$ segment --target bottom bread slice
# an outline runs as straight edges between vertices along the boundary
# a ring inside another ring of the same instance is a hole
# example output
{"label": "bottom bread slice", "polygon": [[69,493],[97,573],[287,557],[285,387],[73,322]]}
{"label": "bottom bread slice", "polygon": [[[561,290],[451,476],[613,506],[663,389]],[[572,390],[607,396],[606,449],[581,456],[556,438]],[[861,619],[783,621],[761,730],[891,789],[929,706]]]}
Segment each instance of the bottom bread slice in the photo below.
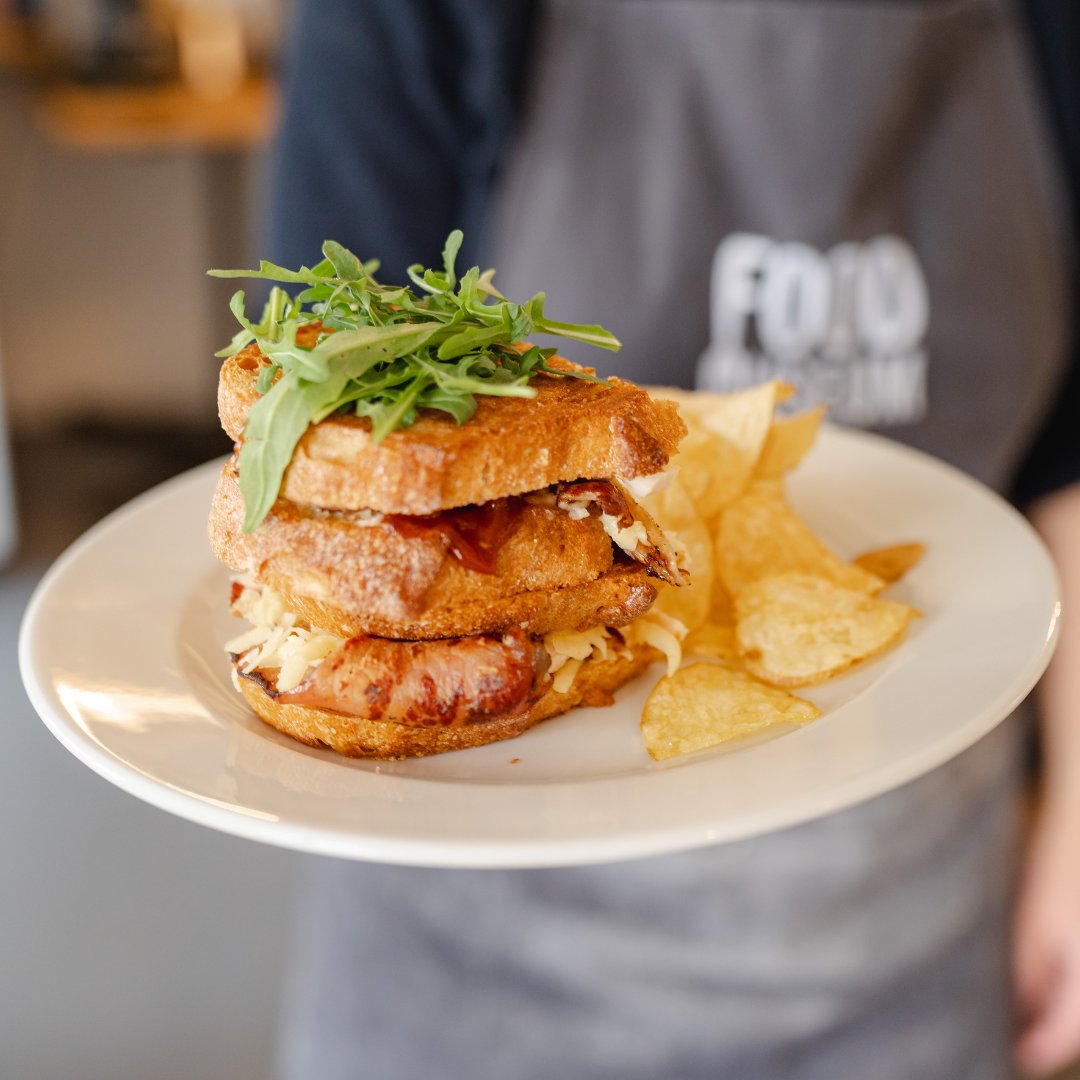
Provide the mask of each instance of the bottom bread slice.
{"label": "bottom bread slice", "polygon": [[235,679],[246,701],[264,722],[308,746],[329,747],[347,757],[394,759],[429,755],[469,748],[515,737],[539,722],[580,706],[602,706],[612,704],[612,693],[661,657],[660,652],[645,644],[633,644],[607,659],[585,660],[568,690],[563,694],[549,688],[529,709],[516,715],[450,727],[420,727],[356,716],[325,709],[280,703],[267,694],[256,681],[242,677]]}

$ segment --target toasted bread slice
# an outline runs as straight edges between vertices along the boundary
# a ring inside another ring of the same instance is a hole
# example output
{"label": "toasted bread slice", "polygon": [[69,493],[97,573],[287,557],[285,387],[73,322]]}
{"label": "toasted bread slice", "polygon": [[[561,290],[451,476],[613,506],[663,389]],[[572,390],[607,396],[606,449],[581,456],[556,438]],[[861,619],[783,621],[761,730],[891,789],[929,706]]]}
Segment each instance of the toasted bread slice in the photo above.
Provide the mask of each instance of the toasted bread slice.
{"label": "toasted bread slice", "polygon": [[260,581],[281,594],[288,610],[298,614],[300,622],[347,639],[361,634],[404,640],[421,640],[495,633],[516,627],[536,636],[560,629],[584,630],[599,624],[621,628],[646,612],[655,600],[659,588],[642,567],[634,563],[616,562],[608,572],[593,580],[560,589],[540,589],[505,595],[496,599],[482,595],[461,603],[436,607],[411,620],[398,620],[370,610],[344,610],[291,590],[292,581],[279,579],[272,573],[262,573]]}
{"label": "toasted bread slice", "polygon": [[[638,477],[663,470],[687,431],[674,402],[653,400],[642,388],[613,378],[605,385],[567,377],[540,375],[531,382],[538,395],[532,399],[479,396],[476,415],[462,426],[443,413],[426,410],[412,427],[392,433],[376,446],[368,419],[338,414],[310,427],[298,443],[281,490],[282,497],[299,504],[347,510],[371,509],[387,513],[420,515],[542,489],[558,482],[583,478]],[[235,443],[242,441],[247,414],[259,397],[255,383],[265,360],[253,344],[224,362],[219,380],[218,403],[222,426]]]}
{"label": "toasted bread slice", "polygon": [[258,528],[247,535],[243,531],[244,506],[232,462],[224,465],[210,510],[209,533],[213,553],[237,572],[246,573],[280,591],[295,593],[346,612],[364,613],[368,619],[415,624],[441,609],[497,605],[519,593],[575,587],[597,580],[613,567],[612,544],[598,518],[572,519],[565,511],[522,501],[512,509],[512,528],[496,555],[494,574],[469,569],[451,555],[437,529],[409,536],[378,514],[366,521],[354,515],[315,512],[281,498]]}
{"label": "toasted bread slice", "polygon": [[263,721],[306,745],[328,747],[349,757],[392,759],[428,755],[474,747],[517,736],[539,722],[578,707],[611,705],[613,692],[646,669],[660,654],[647,645],[636,645],[625,649],[621,655],[605,660],[584,661],[570,689],[565,694],[549,689],[527,711],[515,716],[450,727],[417,727],[384,720],[372,720],[324,709],[276,703],[255,680],[240,677],[236,680],[245,699]]}

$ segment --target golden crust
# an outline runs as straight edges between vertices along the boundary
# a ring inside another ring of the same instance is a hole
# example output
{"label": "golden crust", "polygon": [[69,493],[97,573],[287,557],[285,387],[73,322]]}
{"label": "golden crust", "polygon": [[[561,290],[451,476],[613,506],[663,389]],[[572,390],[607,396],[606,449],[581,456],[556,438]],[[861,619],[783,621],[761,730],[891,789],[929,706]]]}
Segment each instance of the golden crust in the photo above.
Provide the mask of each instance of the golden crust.
{"label": "golden crust", "polygon": [[314,512],[281,498],[257,529],[247,535],[243,531],[244,505],[232,463],[225,464],[210,508],[209,537],[214,554],[237,572],[246,573],[278,590],[347,612],[364,612],[367,619],[388,623],[420,625],[442,610],[496,606],[517,594],[577,586],[595,580],[612,568],[612,544],[597,518],[573,520],[564,511],[525,503],[519,506],[515,528],[499,550],[493,575],[470,570],[450,555],[437,533],[407,537],[387,522],[376,519],[366,525],[353,518]]}
{"label": "golden crust", "polygon": [[[554,483],[581,478],[635,477],[662,471],[687,430],[673,401],[653,400],[642,388],[615,378],[606,385],[541,374],[530,383],[538,392],[533,399],[478,396],[476,415],[461,427],[445,414],[427,411],[411,428],[389,434],[379,446],[371,440],[369,419],[337,415],[309,428],[298,444],[280,492],[294,503],[330,508],[421,515],[546,488]],[[219,380],[218,405],[222,425],[234,442],[240,442],[248,413],[258,398],[256,379],[264,360],[253,344],[224,362]]]}
{"label": "golden crust", "polygon": [[526,591],[494,599],[484,596],[465,602],[431,609],[418,619],[401,621],[364,609],[342,610],[290,590],[291,581],[276,579],[273,574],[264,574],[260,580],[282,594],[287,608],[300,616],[301,622],[344,638],[366,635],[403,640],[424,640],[501,632],[516,627],[536,636],[560,629],[584,630],[597,625],[623,627],[649,610],[657,594],[657,585],[640,565],[618,562],[606,573],[593,580],[559,589]]}
{"label": "golden crust", "polygon": [[388,721],[375,721],[327,710],[276,703],[252,679],[238,678],[241,692],[257,715],[267,724],[307,745],[329,747],[345,756],[390,759],[429,755],[474,747],[517,736],[540,721],[556,716],[580,705],[599,706],[611,704],[613,692],[646,669],[660,655],[647,645],[634,645],[618,658],[585,661],[569,691],[563,695],[549,689],[529,710],[518,715],[456,727],[436,728],[411,727]]}

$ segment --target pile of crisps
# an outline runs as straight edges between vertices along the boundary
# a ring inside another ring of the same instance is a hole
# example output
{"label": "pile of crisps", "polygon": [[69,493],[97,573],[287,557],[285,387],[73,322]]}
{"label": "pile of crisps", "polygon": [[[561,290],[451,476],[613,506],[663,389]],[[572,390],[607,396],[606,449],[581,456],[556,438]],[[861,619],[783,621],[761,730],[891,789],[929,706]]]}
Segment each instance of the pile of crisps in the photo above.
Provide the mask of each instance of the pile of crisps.
{"label": "pile of crisps", "polygon": [[693,583],[686,588],[664,588],[654,608],[687,626],[682,655],[691,661],[660,681],[646,702],[641,725],[647,750],[656,761],[687,754],[786,725],[804,724],[820,715],[815,705],[790,693],[788,688],[822,683],[899,642],[916,610],[878,595],[919,560],[924,546],[912,542],[869,552],[849,563],[831,553],[785,501],[784,478],[812,447],[824,414],[819,409],[782,417],[775,408],[792,393],[786,384],[775,381],[731,395],[657,391],[678,401],[689,430],[675,461],[679,471],[671,484],[643,500],[668,535],[685,549]]}

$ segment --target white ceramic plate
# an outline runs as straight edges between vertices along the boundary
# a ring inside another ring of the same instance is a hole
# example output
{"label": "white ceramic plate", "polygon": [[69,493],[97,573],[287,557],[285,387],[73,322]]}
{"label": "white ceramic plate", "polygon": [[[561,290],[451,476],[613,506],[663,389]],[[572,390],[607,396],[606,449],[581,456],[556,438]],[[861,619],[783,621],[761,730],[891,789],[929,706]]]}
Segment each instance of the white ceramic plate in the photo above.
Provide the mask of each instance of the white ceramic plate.
{"label": "white ceramic plate", "polygon": [[228,575],[209,553],[204,526],[219,463],[202,466],[149,492],[107,518],[72,547],[46,575],[27,610],[20,642],[20,667],[33,704],[56,737],[77,757],[115,785],[169,812],[237,835],[310,852],[399,863],[457,867],[570,865],[670,852],[753,835],[814,818],[895,787],[939,765],[983,736],[1028,693],[1050,658],[1059,615],[1058,588],[1051,562],[1027,523],[1001,500],[952,468],[877,437],[827,429],[791,484],[792,500],[824,539],[845,557],[888,543],[917,539],[928,543],[927,557],[892,593],[924,612],[900,647],[832,683],[806,692],[824,711],[820,720],[766,741],[655,765],[642,748],[638,727],[641,706],[659,670],[626,687],[609,709],[580,709],[540,725],[516,740],[427,759],[385,763],[353,761],[297,744],[256,720],[232,688],[223,644],[237,626],[227,611]]}

